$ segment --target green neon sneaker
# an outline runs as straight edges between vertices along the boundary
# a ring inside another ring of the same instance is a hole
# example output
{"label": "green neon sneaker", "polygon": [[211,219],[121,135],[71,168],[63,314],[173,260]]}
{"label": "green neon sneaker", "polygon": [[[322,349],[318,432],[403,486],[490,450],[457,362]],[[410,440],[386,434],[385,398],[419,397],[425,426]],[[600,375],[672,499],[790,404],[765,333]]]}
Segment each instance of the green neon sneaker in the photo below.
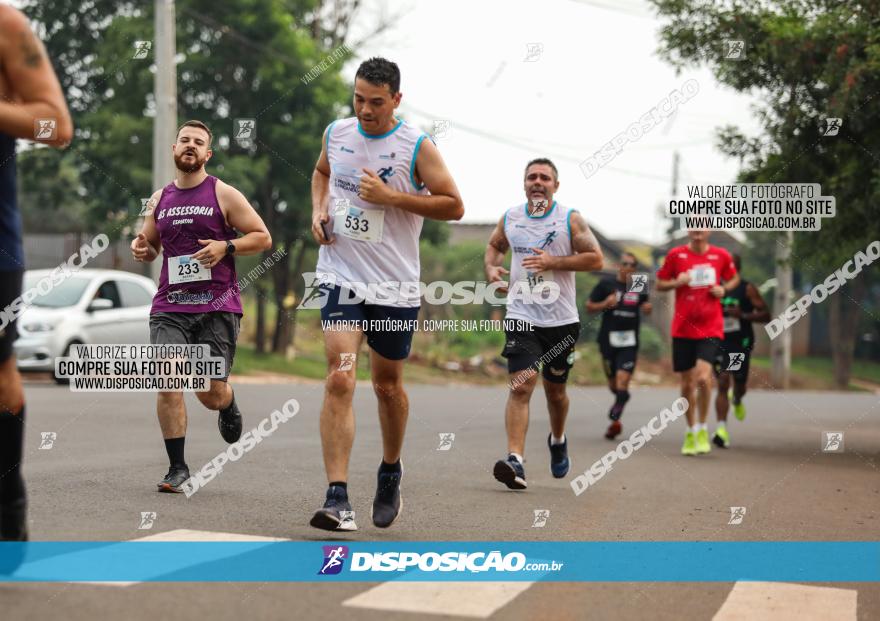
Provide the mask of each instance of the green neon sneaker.
{"label": "green neon sneaker", "polygon": [[737,403],[739,404],[734,403],[732,408],[735,416],[738,420],[743,421],[746,415],[746,410],[743,402]]}
{"label": "green neon sneaker", "polygon": [[713,443],[721,448],[729,448],[730,444],[729,434],[728,433],[726,427],[720,427],[716,429],[715,434],[713,438]]}
{"label": "green neon sneaker", "polygon": [[703,454],[711,452],[711,446],[709,440],[708,433],[707,429],[703,428],[698,431],[696,435],[696,454]]}
{"label": "green neon sneaker", "polygon": [[687,431],[684,442],[681,451],[683,455],[697,455],[695,436],[693,432]]}

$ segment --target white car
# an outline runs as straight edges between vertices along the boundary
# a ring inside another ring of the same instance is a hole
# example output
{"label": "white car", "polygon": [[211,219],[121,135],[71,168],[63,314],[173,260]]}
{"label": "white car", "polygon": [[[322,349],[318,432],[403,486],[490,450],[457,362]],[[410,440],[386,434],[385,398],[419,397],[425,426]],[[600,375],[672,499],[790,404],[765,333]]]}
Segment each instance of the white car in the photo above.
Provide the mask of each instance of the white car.
{"label": "white car", "polygon": [[[149,343],[149,312],[157,287],[151,279],[129,272],[99,269],[82,269],[53,287],[44,295],[38,295],[19,317],[17,322],[18,338],[14,344],[18,369],[22,371],[49,371],[54,373],[56,357],[67,355],[72,344],[112,344]],[[26,291],[53,271],[48,269],[25,271],[23,290]]]}

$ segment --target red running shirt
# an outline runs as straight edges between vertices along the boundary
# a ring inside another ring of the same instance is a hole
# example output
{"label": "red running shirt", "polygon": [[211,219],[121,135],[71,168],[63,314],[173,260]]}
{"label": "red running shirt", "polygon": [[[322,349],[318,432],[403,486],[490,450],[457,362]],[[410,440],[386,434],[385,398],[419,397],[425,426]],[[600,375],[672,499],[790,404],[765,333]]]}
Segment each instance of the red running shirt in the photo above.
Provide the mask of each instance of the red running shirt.
{"label": "red running shirt", "polygon": [[672,336],[678,338],[702,339],[714,337],[723,338],[723,319],[720,299],[713,296],[710,291],[711,286],[730,280],[736,275],[735,266],[728,251],[722,248],[709,245],[704,254],[697,254],[686,244],[671,249],[666,256],[663,264],[657,272],[657,278],[665,280],[673,280],[681,273],[689,271],[691,275],[691,284],[675,288],[675,303],[672,324]]}

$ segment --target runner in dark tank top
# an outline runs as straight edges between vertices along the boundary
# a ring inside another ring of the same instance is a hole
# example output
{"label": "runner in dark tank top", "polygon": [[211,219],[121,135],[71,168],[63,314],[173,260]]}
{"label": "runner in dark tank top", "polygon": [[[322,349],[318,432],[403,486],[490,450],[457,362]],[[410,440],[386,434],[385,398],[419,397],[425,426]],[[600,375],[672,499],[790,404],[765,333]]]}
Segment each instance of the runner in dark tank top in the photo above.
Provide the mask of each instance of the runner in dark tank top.
{"label": "runner in dark tank top", "polygon": [[[26,18],[19,10],[0,3],[0,540],[25,541],[28,537],[26,525],[27,502],[24,482],[21,471],[25,407],[24,393],[13,350],[17,336],[15,319],[20,312],[5,312],[21,295],[25,260],[23,248],[21,217],[18,210],[16,188],[15,144],[16,138],[37,141],[55,147],[64,147],[71,141],[73,131],[71,119],[60,85],[40,40],[34,35]],[[5,558],[3,566],[10,568],[18,564],[20,558]]]}
{"label": "runner in dark tank top", "polygon": [[[237,442],[242,434],[242,418],[227,379],[233,363],[242,312],[234,255],[254,255],[272,247],[271,237],[263,221],[241,192],[207,173],[204,168],[212,153],[210,147],[212,135],[208,127],[200,121],[188,121],[179,129],[173,151],[176,170],[175,180],[153,194],[146,210],[142,229],[130,246],[137,261],[152,261],[161,256],[162,265],[158,292],[154,298],[150,318],[150,341],[156,345],[209,345],[211,357],[222,357],[225,362],[225,377],[211,379],[210,391],[195,393],[205,407],[218,411],[218,425],[222,439],[231,444]],[[157,412],[169,460],[169,472],[157,485],[159,492],[186,492],[188,496],[198,489],[198,476],[193,482],[184,456],[186,413],[182,392],[158,392]]]}

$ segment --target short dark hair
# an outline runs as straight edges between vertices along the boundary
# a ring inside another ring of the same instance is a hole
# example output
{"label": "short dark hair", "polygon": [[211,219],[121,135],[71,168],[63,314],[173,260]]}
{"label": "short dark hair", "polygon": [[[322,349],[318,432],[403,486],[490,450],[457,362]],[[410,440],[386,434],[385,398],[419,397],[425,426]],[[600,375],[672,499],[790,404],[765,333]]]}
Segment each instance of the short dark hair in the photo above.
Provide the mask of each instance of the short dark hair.
{"label": "short dark hair", "polygon": [[209,138],[209,145],[212,141],[213,135],[211,131],[205,123],[201,121],[197,120],[188,120],[180,126],[177,132],[178,135],[183,128],[188,127],[195,127],[204,130],[208,134]]}
{"label": "short dark hair", "polygon": [[400,90],[400,72],[397,64],[382,57],[374,57],[362,62],[356,73],[355,79],[363,79],[375,86],[388,85],[391,94],[394,95]]}
{"label": "short dark hair", "polygon": [[533,165],[538,164],[542,164],[547,165],[551,167],[554,173],[555,178],[558,182],[558,170],[554,163],[550,159],[541,157],[542,158],[536,158],[530,161],[527,165],[525,169],[524,176],[526,176],[529,168]]}
{"label": "short dark hair", "polygon": [[638,260],[634,253],[627,251],[623,251],[620,256],[621,260],[622,260],[626,257],[630,257],[635,260],[636,263],[638,263]]}

